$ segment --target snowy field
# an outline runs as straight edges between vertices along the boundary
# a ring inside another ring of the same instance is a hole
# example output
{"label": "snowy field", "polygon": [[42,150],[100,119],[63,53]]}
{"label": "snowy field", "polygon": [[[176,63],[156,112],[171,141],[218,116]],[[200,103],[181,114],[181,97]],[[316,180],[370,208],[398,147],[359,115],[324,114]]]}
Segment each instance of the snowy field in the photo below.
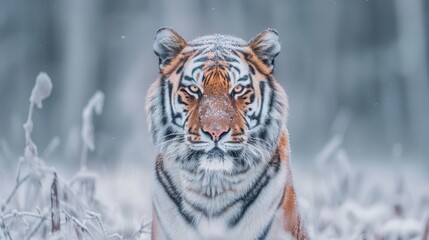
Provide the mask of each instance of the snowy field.
{"label": "snowy field", "polygon": [[[138,165],[129,166],[125,164],[115,169],[93,169],[87,166],[87,153],[94,150],[94,127],[92,123],[92,114],[102,114],[104,95],[100,92],[95,93],[83,111],[82,138],[83,145],[80,170],[72,173],[66,168],[53,163],[47,164],[37,151],[37,145],[31,138],[32,129],[37,127],[37,123],[32,122],[33,111],[43,111],[41,102],[51,94],[52,85],[47,74],[40,74],[30,98],[29,116],[24,128],[23,135],[27,144],[20,159],[10,159],[6,143],[1,142],[0,161],[0,240],[33,239],[150,239],[151,205],[150,189],[152,174],[151,168]],[[400,145],[389,161],[394,168],[387,165],[378,165],[368,161],[351,161],[342,147],[342,136],[334,136],[309,165],[300,164],[299,159],[292,159],[293,171],[302,217],[313,239],[429,239],[429,171],[421,166],[406,164],[401,156]]]}

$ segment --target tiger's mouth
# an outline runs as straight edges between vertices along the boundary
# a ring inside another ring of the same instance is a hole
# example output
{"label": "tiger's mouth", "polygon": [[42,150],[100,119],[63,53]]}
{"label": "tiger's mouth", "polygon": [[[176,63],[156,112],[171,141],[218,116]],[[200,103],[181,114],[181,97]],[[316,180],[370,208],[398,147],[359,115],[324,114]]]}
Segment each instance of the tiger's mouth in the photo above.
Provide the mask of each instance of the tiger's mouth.
{"label": "tiger's mouth", "polygon": [[219,153],[225,154],[230,151],[234,151],[241,150],[245,146],[247,137],[243,135],[238,137],[231,137],[229,132],[229,134],[217,141],[213,141],[212,139],[201,137],[196,138],[193,136],[187,136],[185,141],[187,145],[190,149],[199,151],[203,151],[210,156],[212,155],[214,156],[219,155]]}

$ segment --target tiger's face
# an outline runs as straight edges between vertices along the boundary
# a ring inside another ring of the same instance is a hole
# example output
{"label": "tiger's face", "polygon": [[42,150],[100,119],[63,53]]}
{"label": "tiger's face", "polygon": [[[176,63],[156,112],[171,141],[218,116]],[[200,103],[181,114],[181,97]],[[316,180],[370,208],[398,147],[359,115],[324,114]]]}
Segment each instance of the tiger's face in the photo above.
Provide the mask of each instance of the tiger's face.
{"label": "tiger's face", "polygon": [[203,37],[187,42],[172,29],[164,28],[157,32],[154,45],[155,52],[159,58],[161,76],[159,82],[154,85],[149,92],[148,105],[149,121],[153,139],[161,151],[176,149],[175,153],[190,158],[204,155],[209,157],[237,159],[247,157],[255,161],[274,150],[279,137],[281,128],[286,119],[287,100],[284,91],[272,76],[274,61],[280,50],[277,33],[269,28],[248,42],[231,36],[215,35]]}
{"label": "tiger's face", "polygon": [[254,90],[245,69],[244,60],[239,57],[226,56],[227,53],[206,52],[207,53],[192,57],[185,65],[182,73],[178,76],[181,81],[172,99],[173,109],[183,113],[181,118],[177,118],[176,123],[183,128],[185,135],[185,141],[191,149],[208,152],[215,150],[224,152],[241,149],[246,141],[249,128],[250,119],[246,120],[249,115],[249,109],[254,101],[255,97]]}

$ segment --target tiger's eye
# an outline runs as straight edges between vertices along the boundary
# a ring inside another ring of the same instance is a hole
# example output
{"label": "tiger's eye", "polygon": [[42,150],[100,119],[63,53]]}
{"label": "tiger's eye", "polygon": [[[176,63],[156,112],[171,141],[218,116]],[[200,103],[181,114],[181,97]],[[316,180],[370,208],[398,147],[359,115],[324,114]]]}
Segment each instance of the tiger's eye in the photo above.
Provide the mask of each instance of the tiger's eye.
{"label": "tiger's eye", "polygon": [[191,85],[190,87],[189,85],[189,90],[194,93],[198,93],[199,89],[196,85]]}
{"label": "tiger's eye", "polygon": [[236,85],[238,86],[234,87],[233,92],[236,94],[241,93],[239,92],[243,92],[241,91],[245,88],[244,87],[240,85]]}

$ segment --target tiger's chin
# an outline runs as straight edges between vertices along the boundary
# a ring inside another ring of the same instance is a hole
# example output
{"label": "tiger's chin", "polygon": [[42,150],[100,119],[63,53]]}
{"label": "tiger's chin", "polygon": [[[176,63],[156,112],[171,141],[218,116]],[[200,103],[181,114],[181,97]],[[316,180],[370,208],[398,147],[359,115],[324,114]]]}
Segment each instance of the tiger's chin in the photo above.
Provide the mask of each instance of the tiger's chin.
{"label": "tiger's chin", "polygon": [[227,153],[220,149],[216,147],[211,150],[207,152],[205,157],[201,158],[199,169],[205,172],[218,172],[216,171],[225,172],[230,172],[233,170],[234,166],[233,159],[230,158],[227,154]]}
{"label": "tiger's chin", "polygon": [[200,156],[198,160],[199,164],[198,165],[198,171],[201,172],[231,172],[234,167],[233,159],[230,155],[228,150],[217,145],[213,145],[208,147],[202,148],[194,148],[190,147],[191,150],[195,151],[200,153]]}
{"label": "tiger's chin", "polygon": [[227,152],[234,151],[239,151],[243,149],[245,145],[245,141],[236,141],[214,142],[202,141],[198,142],[190,141],[188,140],[186,143],[189,148],[196,151],[202,151],[206,153],[211,156],[218,156],[221,154],[226,154]]}

